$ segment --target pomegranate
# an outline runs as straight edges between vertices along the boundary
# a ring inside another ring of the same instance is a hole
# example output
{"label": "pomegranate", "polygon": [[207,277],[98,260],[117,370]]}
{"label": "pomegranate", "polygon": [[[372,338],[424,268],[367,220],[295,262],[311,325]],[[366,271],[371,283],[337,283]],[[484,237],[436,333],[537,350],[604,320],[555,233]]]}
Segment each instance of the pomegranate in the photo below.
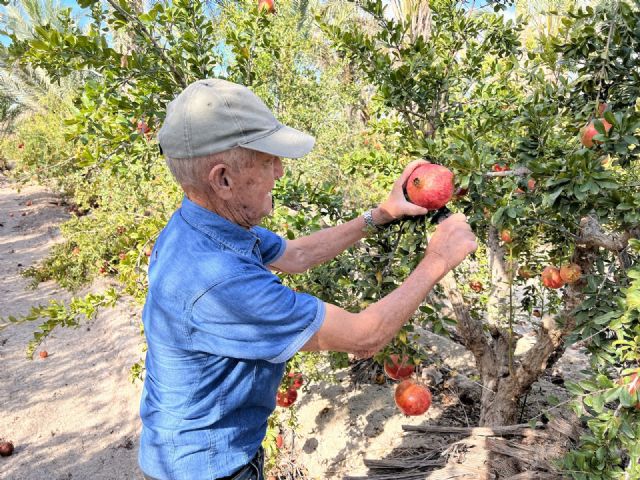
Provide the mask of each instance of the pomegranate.
{"label": "pomegranate", "polygon": [[602,102],[598,102],[597,110],[599,115],[603,115],[608,109],[609,108],[607,103]]}
{"label": "pomegranate", "polygon": [[[592,121],[581,130],[581,142],[585,147],[589,148],[593,147],[594,143],[602,143],[601,141],[593,140],[593,137],[598,134],[593,121]],[[612,126],[611,124],[604,119],[600,119],[604,127],[605,133],[608,133]]]}
{"label": "pomegranate", "polygon": [[403,381],[396,387],[395,394],[395,402],[398,407],[405,415],[412,416],[420,415],[426,412],[429,408],[432,401],[432,397],[428,388],[419,384],[412,380],[408,379]]}
{"label": "pomegranate", "polygon": [[570,284],[574,283],[580,279],[581,275],[581,268],[579,265],[572,263],[561,266],[560,271],[559,269],[560,276],[564,282]]}
{"label": "pomegranate", "polygon": [[417,167],[410,175],[406,184],[406,190],[409,200],[413,203],[421,206],[430,210],[436,210],[445,206],[452,197],[454,190],[454,176],[452,172],[444,166],[433,164],[424,164]]}
{"label": "pomegranate", "polygon": [[298,394],[295,388],[291,388],[285,391],[278,391],[276,398],[276,405],[287,408],[291,407],[297,399]]}
{"label": "pomegranate", "polygon": [[0,443],[0,456],[6,457],[12,455],[14,451],[14,446],[12,442],[8,441],[3,441],[1,442]]}
{"label": "pomegranate", "polygon": [[533,191],[535,189],[536,185],[536,181],[532,178],[529,178],[527,182],[527,187],[529,191]]}
{"label": "pomegranate", "polygon": [[505,243],[511,243],[513,239],[512,240],[511,232],[507,229],[503,229],[501,232],[500,236],[502,241]]}
{"label": "pomegranate", "polygon": [[290,372],[287,376],[291,384],[291,388],[292,388],[296,390],[300,388],[301,388],[304,383],[304,378],[301,372]]}
{"label": "pomegranate", "polygon": [[410,363],[410,359],[407,355],[403,355],[401,359],[399,355],[393,353],[384,363],[384,370],[388,377],[394,380],[402,380],[409,377],[413,374],[415,367],[413,363]]}
{"label": "pomegranate", "polygon": [[563,280],[558,269],[553,266],[547,266],[543,271],[541,275],[542,282],[547,288],[557,289],[563,286],[565,282]]}
{"label": "pomegranate", "polygon": [[533,274],[529,268],[525,266],[523,266],[518,269],[518,274],[521,278],[526,279],[530,279],[533,275]]}
{"label": "pomegranate", "polygon": [[48,356],[48,352],[45,350],[43,350],[39,352],[39,357],[43,359],[47,358]]}
{"label": "pomegranate", "polygon": [[266,9],[267,13],[274,13],[275,9],[274,0],[259,0],[258,4],[258,8],[259,10]]}

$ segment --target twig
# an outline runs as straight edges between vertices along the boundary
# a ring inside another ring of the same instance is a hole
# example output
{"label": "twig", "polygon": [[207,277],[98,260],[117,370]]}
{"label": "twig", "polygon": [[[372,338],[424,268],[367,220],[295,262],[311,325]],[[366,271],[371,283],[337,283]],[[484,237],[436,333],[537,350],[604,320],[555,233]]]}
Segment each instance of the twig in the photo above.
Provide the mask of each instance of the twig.
{"label": "twig", "polygon": [[[175,78],[182,87],[186,89],[187,83],[181,73],[176,69],[174,65],[166,54],[164,50],[156,41],[137,16],[132,15],[121,7],[113,0],[106,0],[113,8],[127,19],[131,23],[136,24],[140,33],[149,40],[160,56],[171,70]],[[136,25],[132,28],[136,29]]]}
{"label": "twig", "polygon": [[[402,425],[403,431],[413,431],[425,433],[446,434],[461,434],[471,436],[484,436],[525,435],[533,429],[530,424],[518,424],[518,425],[486,427],[466,427],[444,426],[416,425]],[[541,422],[535,425],[536,428],[543,428],[544,424]]]}

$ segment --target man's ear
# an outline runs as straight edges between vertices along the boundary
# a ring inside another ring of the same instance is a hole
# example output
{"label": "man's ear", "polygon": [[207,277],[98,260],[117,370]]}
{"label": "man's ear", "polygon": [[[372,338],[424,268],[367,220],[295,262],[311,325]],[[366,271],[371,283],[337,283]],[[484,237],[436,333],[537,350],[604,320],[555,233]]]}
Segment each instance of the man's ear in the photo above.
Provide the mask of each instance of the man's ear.
{"label": "man's ear", "polygon": [[232,194],[233,181],[229,167],[223,163],[214,166],[210,171],[208,177],[209,184],[216,195],[223,200],[227,200],[231,198]]}

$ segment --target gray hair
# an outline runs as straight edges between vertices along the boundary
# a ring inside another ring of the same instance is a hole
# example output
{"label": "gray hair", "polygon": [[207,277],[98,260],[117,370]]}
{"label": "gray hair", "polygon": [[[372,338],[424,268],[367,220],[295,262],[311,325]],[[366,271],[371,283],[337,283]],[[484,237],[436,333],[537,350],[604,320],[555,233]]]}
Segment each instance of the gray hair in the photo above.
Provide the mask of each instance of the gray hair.
{"label": "gray hair", "polygon": [[224,163],[237,172],[241,168],[246,168],[251,166],[255,160],[256,152],[251,150],[240,147],[213,154],[191,158],[178,159],[165,157],[167,165],[173,176],[180,185],[184,187],[188,186],[199,187],[207,182],[209,172],[215,165]]}

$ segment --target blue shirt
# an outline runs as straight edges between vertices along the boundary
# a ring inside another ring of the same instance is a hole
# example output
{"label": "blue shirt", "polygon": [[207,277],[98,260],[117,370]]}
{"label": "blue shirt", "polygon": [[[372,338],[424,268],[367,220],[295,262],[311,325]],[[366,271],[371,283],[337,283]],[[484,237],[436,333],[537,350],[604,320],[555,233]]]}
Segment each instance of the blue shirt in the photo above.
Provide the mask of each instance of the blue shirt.
{"label": "blue shirt", "polygon": [[146,373],[141,400],[142,427],[139,460],[142,470],[148,475],[163,480],[209,480],[229,475],[251,460],[260,446],[266,432],[268,416],[274,411],[276,393],[284,371],[284,365],[319,329],[324,319],[324,305],[318,298],[288,289],[266,266],[284,254],[286,243],[283,238],[261,227],[243,228],[201,207],[185,198],[156,241],[149,266],[149,289],[143,312],[143,320],[147,342]]}

